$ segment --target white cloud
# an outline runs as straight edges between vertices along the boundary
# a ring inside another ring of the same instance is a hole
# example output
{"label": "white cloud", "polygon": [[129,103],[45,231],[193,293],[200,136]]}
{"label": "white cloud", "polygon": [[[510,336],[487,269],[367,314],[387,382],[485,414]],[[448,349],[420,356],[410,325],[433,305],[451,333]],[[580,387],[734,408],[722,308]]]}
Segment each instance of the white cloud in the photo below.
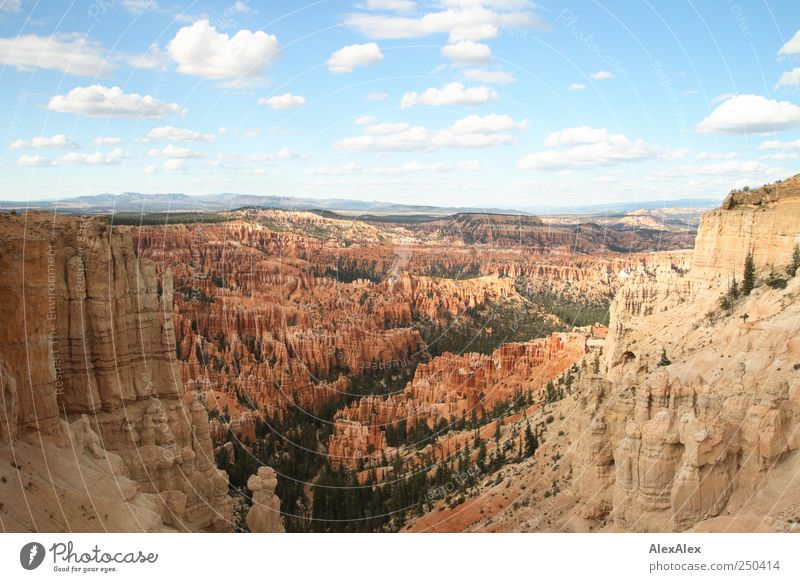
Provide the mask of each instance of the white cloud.
{"label": "white cloud", "polygon": [[800,53],[800,30],[795,33],[795,34],[790,40],[783,45],[778,54],[783,55],[793,54]]}
{"label": "white cloud", "polygon": [[800,107],[786,101],[774,101],[755,95],[739,95],[730,98],[721,104],[697,126],[697,131],[701,133],[736,134],[759,133],[766,133],[785,130],[800,125]]}
{"label": "white cloud", "polygon": [[395,11],[410,12],[416,9],[416,3],[412,0],[367,0],[365,8],[371,10],[378,10]]}
{"label": "white cloud", "polygon": [[384,39],[420,38],[435,34],[449,34],[448,42],[457,42],[465,40],[482,40],[495,37],[503,30],[546,28],[545,23],[530,9],[534,4],[515,0],[444,0],[437,3],[440,9],[422,14],[415,13],[394,15],[386,14],[354,13],[345,15],[344,21],[347,26],[369,38]]}
{"label": "white cloud", "polygon": [[226,167],[240,167],[240,165],[232,165],[228,162],[251,163],[258,164],[279,161],[287,161],[302,158],[297,152],[290,148],[284,147],[273,153],[247,154],[241,154],[237,152],[220,154],[218,156],[217,164]]}
{"label": "white cloud", "polygon": [[119,86],[110,88],[100,85],[94,85],[87,87],[77,87],[73,89],[66,95],[56,95],[49,100],[48,109],[56,111],[98,117],[151,118],[158,118],[173,114],[182,114],[186,111],[176,103],[167,103],[160,101],[149,95],[144,96],[134,93],[125,94]]}
{"label": "white cloud", "polygon": [[492,58],[491,48],[487,45],[469,40],[465,40],[452,44],[448,44],[441,49],[442,56],[456,62],[481,63],[491,62]]}
{"label": "white cloud", "polygon": [[367,99],[373,101],[380,101],[384,100],[388,97],[388,93],[384,92],[372,92],[367,95]]}
{"label": "white cloud", "polygon": [[589,126],[580,126],[565,129],[548,134],[543,144],[550,147],[568,146],[599,143],[609,140],[609,133],[607,129],[603,128],[593,128]]}
{"label": "white cloud", "polygon": [[480,87],[465,88],[463,84],[458,82],[454,82],[438,88],[430,88],[421,93],[415,92],[407,92],[402,96],[401,107],[406,108],[418,105],[438,106],[449,105],[479,105],[498,100],[499,94],[494,90],[484,86]]}
{"label": "white cloud", "polygon": [[288,92],[281,95],[277,95],[269,98],[258,98],[258,105],[267,105],[273,109],[285,109],[303,107],[306,103],[305,97],[298,95],[294,95]]}
{"label": "white cloud", "polygon": [[4,12],[17,13],[21,11],[21,0],[0,0],[0,11]]}
{"label": "white cloud", "polygon": [[412,126],[406,123],[392,124],[383,124],[365,127],[363,135],[342,139],[335,144],[337,149],[353,153],[372,152],[396,152],[429,151],[444,148],[484,148],[511,143],[516,139],[515,132],[524,130],[527,126],[527,120],[517,122],[509,116],[492,114],[483,117],[474,115],[460,119],[446,129],[432,130],[422,126]]}
{"label": "white cloud", "polygon": [[243,137],[250,138],[256,138],[261,136],[261,129],[255,128],[246,128],[242,130],[241,129],[240,133]]}
{"label": "white cloud", "polygon": [[219,126],[218,133],[221,135],[223,135],[227,133],[228,131],[227,127],[223,126],[221,126],[220,128]]}
{"label": "white cloud", "polygon": [[784,142],[776,140],[770,140],[762,142],[759,146],[759,149],[764,150],[774,149],[783,150],[800,150],[800,139],[798,140]]}
{"label": "white cloud", "polygon": [[172,144],[169,144],[162,149],[154,148],[149,150],[148,155],[152,157],[162,157],[180,159],[199,158],[206,157],[206,153],[196,152],[188,148],[176,146]]}
{"label": "white cloud", "polygon": [[105,52],[99,43],[87,40],[86,36],[76,33],[69,33],[50,36],[40,36],[33,34],[0,39],[0,61],[22,71],[30,71],[41,68],[58,71],[62,73],[80,76],[97,77],[108,75],[114,67],[106,60]]}
{"label": "white cloud", "polygon": [[779,81],[779,85],[783,86],[787,86],[800,85],[800,67],[796,67],[791,71],[783,73]]}
{"label": "white cloud", "polygon": [[124,9],[132,13],[137,14],[145,10],[156,10],[160,8],[155,0],[121,0],[121,4]]}
{"label": "white cloud", "polygon": [[604,80],[609,79],[614,77],[614,74],[612,72],[601,70],[590,75],[591,79],[596,80]]}
{"label": "white cloud", "polygon": [[170,126],[162,126],[150,130],[147,134],[148,138],[159,140],[163,140],[181,142],[212,142],[216,137],[212,134],[205,134],[187,129]]}
{"label": "white cloud", "polygon": [[237,0],[231,8],[232,12],[237,13],[250,13],[251,9],[246,3],[241,1],[242,0]]}
{"label": "white cloud", "polygon": [[604,129],[595,129],[587,127],[580,127],[553,133],[548,138],[550,144],[572,145],[566,149],[558,150],[548,150],[528,155],[517,162],[517,168],[547,171],[575,168],[590,168],[614,165],[621,163],[651,159],[668,153],[657,146],[647,143],[640,139],[632,140],[621,134],[610,134]]}
{"label": "white cloud", "polygon": [[734,93],[723,93],[713,97],[710,101],[710,103],[713,104],[720,103],[726,101],[732,97],[736,96],[735,95]]}
{"label": "white cloud", "polygon": [[104,136],[94,138],[93,142],[97,145],[120,145],[123,141],[120,137]]}
{"label": "white cloud", "polygon": [[152,175],[158,173],[158,167],[154,165],[150,165],[144,168],[145,175],[146,174]]}
{"label": "white cloud", "polygon": [[680,166],[650,173],[644,178],[649,181],[684,180],[693,177],[723,177],[733,183],[743,179],[767,180],[779,177],[786,171],[782,168],[774,167],[759,161],[749,161],[732,160],[697,166]]}
{"label": "white cloud", "polygon": [[507,72],[500,70],[472,69],[466,69],[463,74],[465,78],[476,81],[493,84],[504,85],[516,82],[517,80],[513,75]]}
{"label": "white cloud", "polygon": [[58,134],[51,137],[46,137],[42,136],[33,138],[29,141],[18,139],[8,146],[12,149],[34,148],[37,149],[43,148],[54,149],[75,149],[81,147],[75,141],[62,134]]}
{"label": "white cloud", "polygon": [[215,80],[228,80],[243,85],[261,77],[277,57],[280,51],[280,43],[276,37],[261,31],[240,30],[231,37],[227,33],[219,32],[206,20],[200,20],[189,26],[181,28],[167,46],[169,53],[178,64],[178,71],[187,74]]}
{"label": "white cloud", "polygon": [[576,91],[583,90],[586,88],[586,84],[578,83],[577,82],[569,85],[569,89],[572,91]]}
{"label": "white cloud", "polygon": [[21,155],[17,161],[17,165],[28,167],[46,167],[59,165],[57,161],[38,155]]}
{"label": "white cloud", "polygon": [[168,57],[166,53],[161,49],[157,43],[152,43],[149,47],[146,53],[140,54],[126,54],[121,56],[121,60],[127,63],[134,68],[156,70],[160,70],[164,71],[167,69]]}
{"label": "white cloud", "polygon": [[481,161],[477,160],[466,160],[458,163],[459,168],[464,171],[477,171],[481,169],[482,165]]}
{"label": "white cloud", "polygon": [[695,158],[702,161],[709,160],[727,160],[736,158],[737,156],[736,152],[700,152],[696,154]]}
{"label": "white cloud", "polygon": [[124,151],[120,148],[116,148],[108,153],[99,152],[92,154],[85,154],[74,152],[66,154],[60,158],[63,163],[72,163],[86,165],[111,165],[120,163],[126,157]]}
{"label": "white cloud", "polygon": [[356,67],[373,65],[382,61],[384,57],[379,46],[375,43],[369,43],[365,44],[356,44],[346,46],[334,52],[329,58],[326,63],[330,72],[337,74],[348,73],[352,72]]}
{"label": "white cloud", "polygon": [[378,119],[373,115],[364,115],[357,118],[354,122],[357,125],[369,125],[374,123]]}
{"label": "white cloud", "polygon": [[370,125],[364,128],[364,133],[377,134],[396,133],[404,131],[411,127],[409,123],[383,123],[374,125]]}
{"label": "white cloud", "polygon": [[186,163],[183,159],[167,159],[163,165],[163,169],[168,172],[180,174],[184,174],[188,172],[188,167]]}

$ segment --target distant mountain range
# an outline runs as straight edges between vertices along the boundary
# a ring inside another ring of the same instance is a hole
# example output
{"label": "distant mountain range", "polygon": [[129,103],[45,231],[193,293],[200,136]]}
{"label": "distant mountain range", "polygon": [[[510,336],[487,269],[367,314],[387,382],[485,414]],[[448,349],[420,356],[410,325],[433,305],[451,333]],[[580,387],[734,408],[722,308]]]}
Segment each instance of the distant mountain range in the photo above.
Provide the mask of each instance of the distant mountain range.
{"label": "distant mountain range", "polygon": [[11,201],[0,201],[0,209],[22,209],[57,210],[67,213],[82,213],[105,214],[119,212],[175,212],[196,211],[201,212],[229,210],[246,207],[260,207],[290,210],[327,210],[352,215],[367,214],[372,216],[389,215],[446,215],[475,212],[500,214],[512,211],[522,214],[555,215],[619,213],[645,209],[678,208],[704,209],[718,206],[721,200],[709,199],[682,199],[659,201],[636,201],[576,206],[535,205],[516,207],[479,208],[475,207],[443,207],[428,205],[410,205],[376,201],[364,201],[336,198],[308,198],[277,196],[262,196],[228,193],[193,196],[180,193],[164,193],[148,194],[128,192],[120,194],[107,194],[89,195],[53,200]]}

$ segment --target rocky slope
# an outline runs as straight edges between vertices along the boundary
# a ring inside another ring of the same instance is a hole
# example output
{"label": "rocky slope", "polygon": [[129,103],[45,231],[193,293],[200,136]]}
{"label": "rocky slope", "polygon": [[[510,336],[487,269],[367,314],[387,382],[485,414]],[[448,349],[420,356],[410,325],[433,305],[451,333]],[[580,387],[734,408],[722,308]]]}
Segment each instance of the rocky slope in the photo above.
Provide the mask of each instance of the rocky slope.
{"label": "rocky slope", "polygon": [[[784,272],[795,243],[800,237],[800,210],[797,193],[798,178],[766,188],[731,195],[722,207],[703,216],[691,272],[661,268],[631,276],[612,302],[610,327],[600,366],[582,365],[572,394],[543,408],[530,420],[542,427],[541,445],[533,458],[504,469],[506,479],[489,477],[476,488],[471,499],[453,508],[442,502],[440,509],[410,524],[411,530],[658,531],[794,531],[800,528],[800,496],[796,493],[800,464],[800,339],[800,277],[788,278],[787,286],[765,284],[770,270]],[[753,250],[760,282],[752,294],[735,300],[729,312],[718,303],[734,273],[741,280],[744,256]],[[553,423],[541,423],[545,414]]]}
{"label": "rocky slope", "polygon": [[202,405],[186,396],[175,361],[172,274],[167,270],[159,283],[153,264],[136,259],[129,236],[110,231],[104,220],[29,213],[20,217],[0,216],[0,266],[2,270],[0,316],[0,371],[2,395],[0,417],[1,522],[6,531],[78,531],[229,530],[232,518],[226,475],[215,467],[207,413]]}

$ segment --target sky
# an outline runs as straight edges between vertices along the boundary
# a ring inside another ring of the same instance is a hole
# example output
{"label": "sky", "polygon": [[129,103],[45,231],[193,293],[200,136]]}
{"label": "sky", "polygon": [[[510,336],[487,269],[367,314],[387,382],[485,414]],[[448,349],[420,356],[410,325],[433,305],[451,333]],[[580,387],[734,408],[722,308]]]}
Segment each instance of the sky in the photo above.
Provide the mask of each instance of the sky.
{"label": "sky", "polygon": [[220,192],[387,201],[411,204],[502,207],[586,205],[625,201],[721,198],[735,187],[756,186],[794,175],[800,167],[800,1],[573,1],[479,0],[229,1],[115,0],[69,1],[0,0],[0,199],[24,200],[125,192],[207,194]]}

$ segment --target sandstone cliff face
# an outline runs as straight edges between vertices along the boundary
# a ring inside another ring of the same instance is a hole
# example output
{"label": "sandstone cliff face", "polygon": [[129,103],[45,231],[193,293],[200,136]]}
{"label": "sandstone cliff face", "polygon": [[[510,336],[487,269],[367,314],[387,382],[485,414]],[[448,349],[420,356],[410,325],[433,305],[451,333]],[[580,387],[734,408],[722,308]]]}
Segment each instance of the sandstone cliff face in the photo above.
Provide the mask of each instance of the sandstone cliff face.
{"label": "sandstone cliff face", "polygon": [[[490,500],[510,497],[488,478],[476,498],[487,511],[464,522],[454,512],[451,524],[475,530],[594,531],[794,531],[800,500],[795,483],[800,464],[800,339],[800,276],[790,279],[785,289],[768,287],[763,280],[772,269],[784,271],[800,231],[800,210],[796,178],[770,189],[732,195],[723,207],[703,216],[691,271],[662,264],[630,275],[611,303],[611,322],[599,366],[581,365],[573,394],[541,411],[556,420],[545,429],[535,459],[509,469],[525,487],[512,487],[511,501],[494,506]],[[742,265],[748,250],[753,250],[761,282],[751,294],[736,301],[730,313],[719,308],[719,300],[734,272],[741,282]],[[413,530],[431,526],[423,519]]]}
{"label": "sandstone cliff face", "polygon": [[741,280],[741,273],[747,252],[752,251],[756,267],[760,269],[777,268],[782,269],[789,261],[795,244],[800,243],[800,175],[759,189],[731,193],[721,207],[703,215],[696,240],[692,269],[692,276],[698,279],[721,278],[726,284],[734,275]]}
{"label": "sandstone cliff face", "polygon": [[[129,521],[123,524],[111,517],[110,525],[133,530],[163,527],[188,530],[228,530],[232,519],[226,476],[215,468],[207,414],[200,403],[183,404],[184,389],[173,357],[175,341],[172,308],[172,276],[167,272],[159,285],[153,264],[136,260],[129,237],[111,231],[102,220],[29,213],[20,217],[0,217],[0,262],[2,269],[0,317],[5,325],[0,328],[0,372],[2,388],[0,440],[5,458],[16,457],[16,443],[32,444],[32,434],[42,449],[36,457],[47,465],[60,455],[71,457],[70,443],[77,431],[67,428],[65,421],[80,422],[80,440],[89,439],[92,462],[107,480],[127,478],[132,486],[113,495],[106,490],[101,495],[121,513],[140,495],[151,495],[163,507],[158,523]],[[53,527],[55,523],[40,522],[32,515],[15,522],[3,521],[7,528],[34,529]],[[39,493],[59,491],[66,485],[46,478],[38,486]],[[85,507],[91,507],[94,480],[84,483]],[[38,492],[20,490],[13,495],[21,505]],[[93,529],[102,529],[104,516],[97,512]],[[72,471],[80,471],[84,454],[80,454]],[[56,514],[60,508],[46,502],[45,506]],[[17,457],[15,462],[24,466],[26,460]]]}

